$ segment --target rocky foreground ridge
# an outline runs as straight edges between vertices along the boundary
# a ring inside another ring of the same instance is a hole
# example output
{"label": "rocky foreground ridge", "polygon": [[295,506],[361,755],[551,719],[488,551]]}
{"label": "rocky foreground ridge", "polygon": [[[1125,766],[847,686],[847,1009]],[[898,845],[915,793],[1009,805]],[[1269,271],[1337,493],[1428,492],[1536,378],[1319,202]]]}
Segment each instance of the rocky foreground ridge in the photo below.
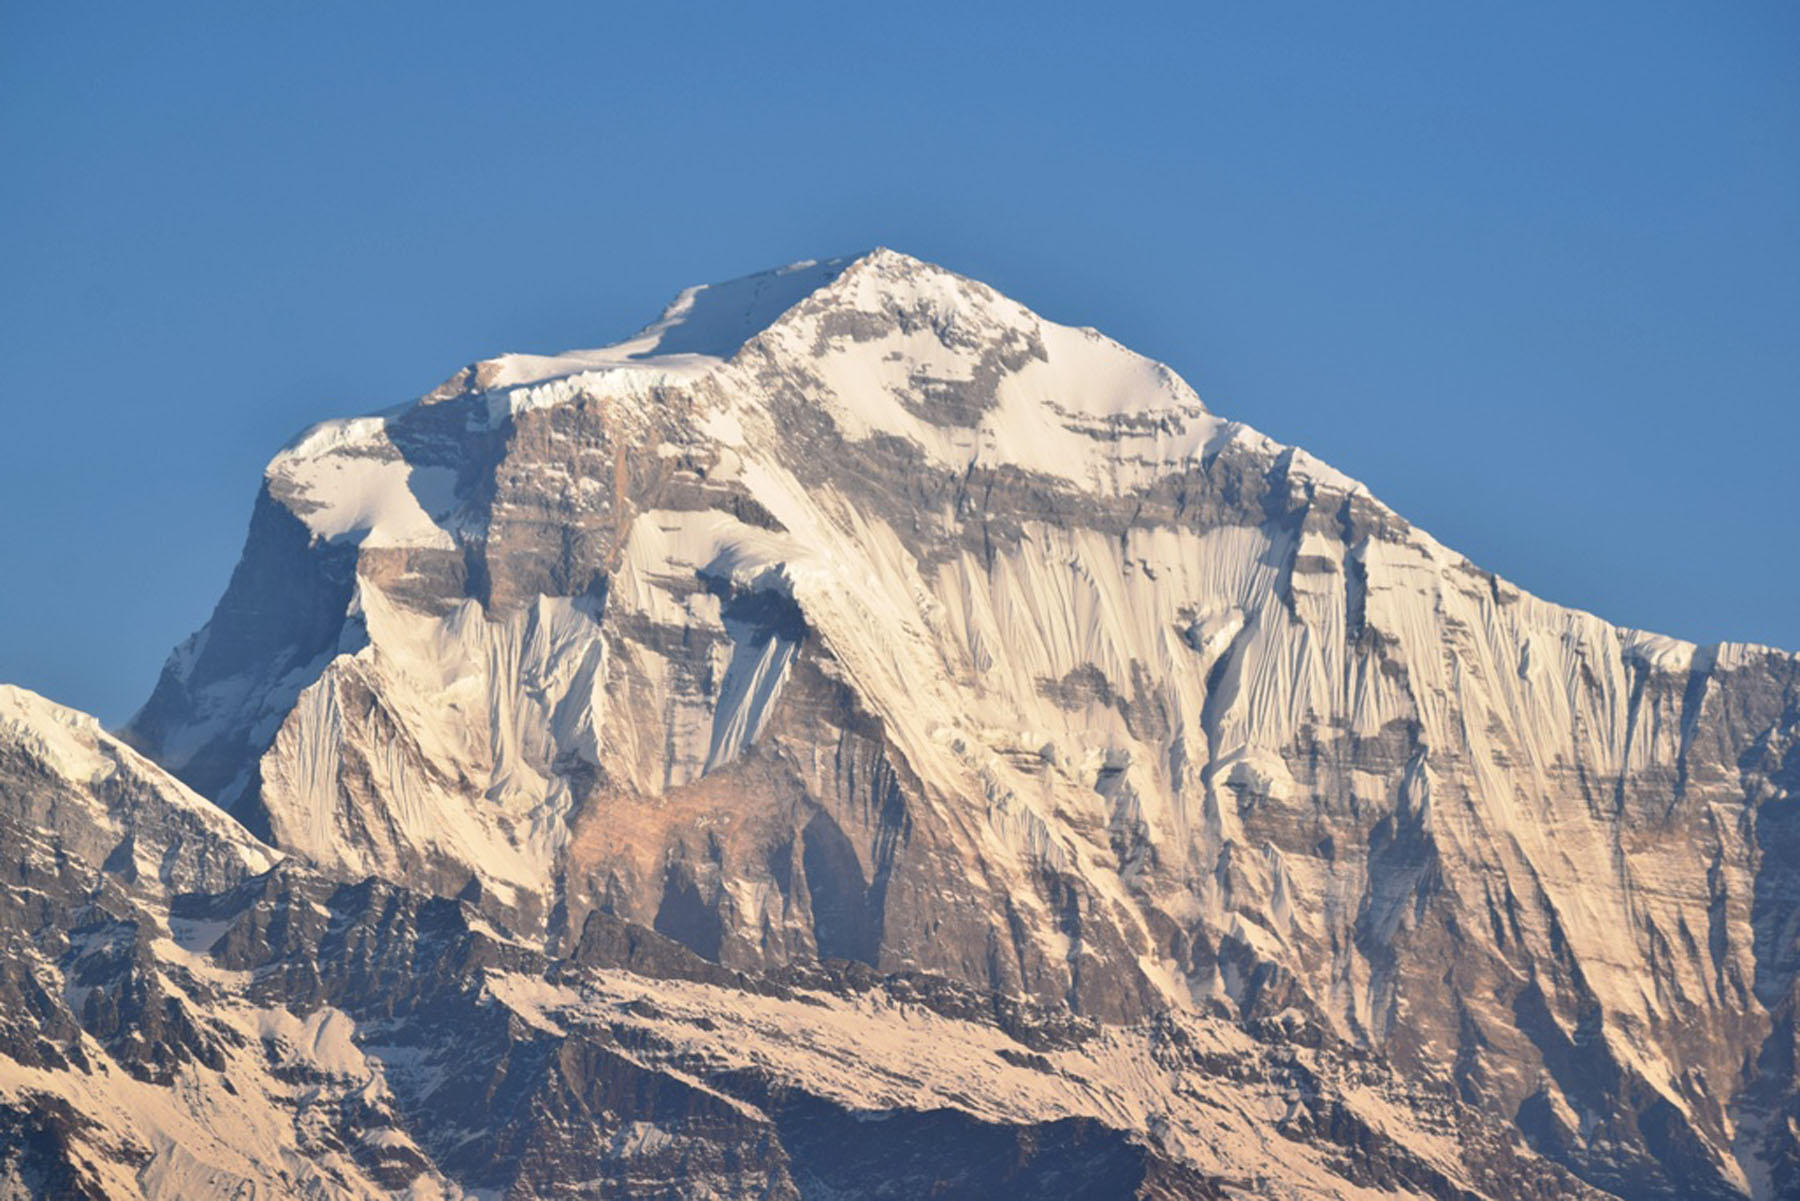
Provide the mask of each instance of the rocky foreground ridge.
{"label": "rocky foreground ridge", "polygon": [[1467,563],[1324,464],[1211,413],[1174,374],[1091,331],[1053,325],[982,285],[892,251],[689,290],[637,337],[604,350],[477,362],[410,406],[314,427],[270,463],[241,562],[209,625],[175,652],[148,703],[118,738],[25,692],[0,691],[0,990],[0,1192],[114,1196],[1084,1196],[1781,1197],[1800,1192],[1795,1050],[1800,663],[1762,647],[1695,647],[1548,604]]}

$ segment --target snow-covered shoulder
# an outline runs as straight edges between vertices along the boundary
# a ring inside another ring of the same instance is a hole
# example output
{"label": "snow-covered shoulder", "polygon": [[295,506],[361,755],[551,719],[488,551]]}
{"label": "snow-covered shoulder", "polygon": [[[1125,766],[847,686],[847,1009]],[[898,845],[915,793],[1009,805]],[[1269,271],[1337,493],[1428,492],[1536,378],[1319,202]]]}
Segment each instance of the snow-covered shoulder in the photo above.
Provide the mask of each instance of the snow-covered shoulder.
{"label": "snow-covered shoulder", "polygon": [[107,737],[93,716],[59,705],[26,688],[0,683],[0,745],[21,747],[46,767],[69,780],[85,782],[109,765],[99,750],[99,743]]}

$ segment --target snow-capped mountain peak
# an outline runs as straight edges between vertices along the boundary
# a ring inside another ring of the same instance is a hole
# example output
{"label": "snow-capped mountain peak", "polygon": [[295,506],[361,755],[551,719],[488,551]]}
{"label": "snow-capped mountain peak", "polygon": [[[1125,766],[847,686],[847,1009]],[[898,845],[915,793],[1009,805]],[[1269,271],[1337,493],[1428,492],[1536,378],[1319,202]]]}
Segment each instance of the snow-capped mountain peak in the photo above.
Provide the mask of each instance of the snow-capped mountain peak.
{"label": "snow-capped mountain peak", "polygon": [[328,874],[472,900],[511,937],[565,955],[595,922],[634,922],[734,971],[766,972],[827,958],[916,973],[1121,1023],[1172,1012],[1288,1021],[1455,1088],[1586,1179],[1669,1195],[1767,1194],[1796,1170],[1792,1080],[1751,1053],[1793,1034],[1791,824],[1800,671],[1791,655],[1743,648],[1700,650],[1542,602],[1448,551],[1329,466],[1210,412],[1179,377],[1093,331],[1055,325],[979,283],[888,250],[687,290],[641,333],[601,350],[486,359],[409,406],[314,427],[271,462],[242,562],[208,627],[174,656],[129,736],[280,849]]}

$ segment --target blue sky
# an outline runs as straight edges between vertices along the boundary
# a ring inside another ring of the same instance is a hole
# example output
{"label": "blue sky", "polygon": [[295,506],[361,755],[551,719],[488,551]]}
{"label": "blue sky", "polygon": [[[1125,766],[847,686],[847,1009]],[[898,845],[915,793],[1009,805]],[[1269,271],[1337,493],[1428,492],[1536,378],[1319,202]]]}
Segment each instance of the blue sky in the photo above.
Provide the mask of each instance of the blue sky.
{"label": "blue sky", "polygon": [[986,280],[1054,319],[1097,327],[1180,370],[1215,410],[1309,448],[1472,559],[1551,599],[1665,633],[1800,647],[1800,559],[1794,545],[1800,401],[1800,7],[1788,3],[1523,5],[1145,5],[1128,15],[1050,5],[382,5],[0,5],[0,676],[118,722],[144,698],[169,647],[205,620],[236,561],[263,463],[312,420],[396,404],[480,356],[606,343],[644,323],[679,286],[884,243]]}

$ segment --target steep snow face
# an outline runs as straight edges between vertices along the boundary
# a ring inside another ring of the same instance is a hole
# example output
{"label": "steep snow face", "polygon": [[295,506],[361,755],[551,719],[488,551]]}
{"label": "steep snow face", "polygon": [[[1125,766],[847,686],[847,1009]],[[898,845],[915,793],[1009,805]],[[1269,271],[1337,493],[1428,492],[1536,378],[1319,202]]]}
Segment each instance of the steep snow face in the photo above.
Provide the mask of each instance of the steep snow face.
{"label": "steep snow face", "polygon": [[1646,1195],[1769,1195],[1799,1176],[1792,1074],[1778,1050],[1793,1039],[1800,666],[1761,647],[1694,647],[1547,604],[1470,565],[1311,456],[1211,414],[1173,373],[1092,332],[1053,325],[978,283],[886,250],[687,292],[639,336],[608,349],[477,363],[410,407],[315,428],[272,462],[240,567],[211,624],[173,657],[130,737],[288,851],[350,878],[372,873],[451,895],[474,883],[499,920],[558,945],[595,910],[647,924],[714,960],[751,968],[824,956],[932,972],[1118,1020],[1189,1005],[1253,1016],[1291,1010],[1418,1071],[1441,1072],[1590,1181]]}

